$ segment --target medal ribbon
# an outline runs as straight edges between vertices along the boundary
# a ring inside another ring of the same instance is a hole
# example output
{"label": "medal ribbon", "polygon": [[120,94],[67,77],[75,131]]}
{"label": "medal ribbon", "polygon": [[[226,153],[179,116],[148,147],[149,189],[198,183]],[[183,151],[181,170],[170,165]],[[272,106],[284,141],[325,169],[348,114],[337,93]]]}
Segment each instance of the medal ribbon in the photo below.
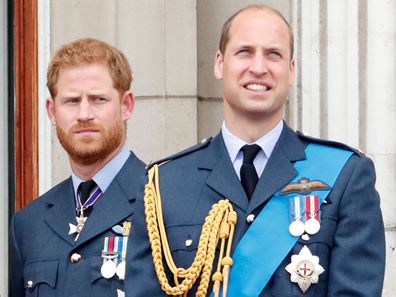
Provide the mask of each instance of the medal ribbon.
{"label": "medal ribbon", "polygon": [[104,242],[104,247],[102,253],[103,263],[104,263],[109,260],[113,261],[116,265],[117,261],[117,257],[115,256],[113,257],[112,255],[116,255],[119,247],[119,237],[115,237],[111,236],[109,237],[105,237]]}
{"label": "medal ribbon", "polygon": [[125,261],[126,255],[127,245],[128,241],[128,237],[126,236],[122,237],[119,237],[118,255],[118,263],[121,263],[124,259]]}
{"label": "medal ribbon", "polygon": [[299,196],[295,196],[297,197],[294,197],[289,200],[290,202],[290,212],[291,216],[290,221],[293,222],[298,220],[302,221],[303,217],[303,213],[301,213],[301,210],[304,209],[303,205],[303,201]]}
{"label": "medal ribbon", "polygon": [[[234,263],[231,270],[227,297],[256,297],[260,294],[282,261],[296,243],[298,238],[291,235],[288,231],[289,223],[289,200],[294,194],[280,196],[277,192],[269,201],[266,206],[259,214],[236,247],[233,257]],[[312,177],[323,181],[331,188],[343,167],[353,153],[353,152],[333,147],[325,146],[317,144],[310,144],[305,148],[306,160],[296,162],[294,166],[298,173],[296,177],[290,182],[295,182],[304,177]],[[311,194],[318,195],[321,204],[330,192],[330,188],[325,190],[314,190]]]}
{"label": "medal ribbon", "polygon": [[311,219],[315,218],[318,222],[320,220],[319,211],[319,199],[318,195],[309,195],[311,196],[307,196],[305,202],[306,200],[306,218],[307,220],[313,218]]}
{"label": "medal ribbon", "polygon": [[80,194],[78,194],[78,196],[76,199],[76,211],[80,211],[81,209],[85,210],[89,207],[93,205],[98,200],[102,193],[101,189],[100,189],[97,185],[91,193],[89,197],[82,206],[81,203]]}

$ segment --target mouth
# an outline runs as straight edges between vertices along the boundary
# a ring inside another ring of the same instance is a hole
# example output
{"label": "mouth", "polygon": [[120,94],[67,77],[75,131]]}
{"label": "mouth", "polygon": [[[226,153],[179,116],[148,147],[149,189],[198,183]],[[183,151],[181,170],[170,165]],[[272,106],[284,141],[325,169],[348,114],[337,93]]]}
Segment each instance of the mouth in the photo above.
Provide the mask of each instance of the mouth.
{"label": "mouth", "polygon": [[245,85],[244,84],[244,89],[245,88],[251,91],[258,92],[264,92],[270,90],[270,87],[266,85],[262,84],[254,83],[249,83]]}
{"label": "mouth", "polygon": [[98,129],[88,128],[84,129],[77,130],[76,129],[75,134],[80,135],[87,135],[97,133],[100,131]]}

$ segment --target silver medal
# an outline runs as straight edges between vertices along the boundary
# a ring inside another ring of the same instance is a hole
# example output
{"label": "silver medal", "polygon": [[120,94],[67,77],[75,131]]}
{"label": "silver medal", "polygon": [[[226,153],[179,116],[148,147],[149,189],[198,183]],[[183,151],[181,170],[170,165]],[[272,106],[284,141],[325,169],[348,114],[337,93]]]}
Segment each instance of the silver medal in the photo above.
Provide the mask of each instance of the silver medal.
{"label": "silver medal", "polygon": [[116,271],[116,273],[120,280],[124,280],[125,279],[126,263],[127,262],[123,261],[117,266]]}
{"label": "silver medal", "polygon": [[109,279],[113,277],[115,275],[116,271],[116,264],[111,260],[106,260],[103,264],[101,268],[101,274],[104,278]]}
{"label": "silver medal", "polygon": [[297,221],[293,221],[289,226],[289,230],[290,234],[297,237],[297,236],[301,236],[304,232],[305,229],[304,224],[301,220],[295,220]]}
{"label": "silver medal", "polygon": [[320,224],[318,220],[314,218],[311,218],[305,222],[305,231],[309,234],[313,235],[317,233],[320,229]]}

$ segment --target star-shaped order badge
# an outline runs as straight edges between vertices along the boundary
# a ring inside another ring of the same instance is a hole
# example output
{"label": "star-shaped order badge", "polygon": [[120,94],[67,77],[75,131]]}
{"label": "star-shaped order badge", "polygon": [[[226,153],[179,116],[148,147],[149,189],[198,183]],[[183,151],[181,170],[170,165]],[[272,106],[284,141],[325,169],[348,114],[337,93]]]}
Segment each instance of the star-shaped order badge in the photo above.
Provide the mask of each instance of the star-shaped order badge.
{"label": "star-shaped order badge", "polygon": [[307,291],[311,284],[318,283],[319,275],[324,272],[323,268],[319,263],[319,257],[313,255],[307,246],[304,246],[298,255],[292,255],[291,259],[291,263],[286,266],[285,270],[291,274],[290,278],[291,282],[298,284],[303,293]]}
{"label": "star-shaped order badge", "polygon": [[77,233],[77,236],[75,237],[75,241],[77,241],[79,235],[82,230],[87,219],[87,217],[76,217],[77,223],[77,225],[76,225],[69,223],[69,235],[76,233]]}

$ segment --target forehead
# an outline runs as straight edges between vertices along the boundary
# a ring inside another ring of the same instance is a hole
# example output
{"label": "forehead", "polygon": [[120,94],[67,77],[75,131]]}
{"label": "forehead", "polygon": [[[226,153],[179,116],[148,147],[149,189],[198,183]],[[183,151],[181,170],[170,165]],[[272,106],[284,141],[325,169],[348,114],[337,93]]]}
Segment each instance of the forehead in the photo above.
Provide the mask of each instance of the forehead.
{"label": "forehead", "polygon": [[76,82],[93,81],[100,81],[101,83],[108,82],[112,82],[112,80],[107,66],[100,64],[87,64],[85,65],[79,65],[67,66],[60,69],[59,73],[58,82],[71,82],[78,81]]}
{"label": "forehead", "polygon": [[247,39],[243,41],[250,41],[254,40],[258,42],[263,41],[271,41],[269,40],[284,42],[288,44],[290,40],[289,28],[282,18],[273,11],[262,9],[251,9],[242,12],[236,16],[231,25],[229,32],[229,42],[241,41]]}

